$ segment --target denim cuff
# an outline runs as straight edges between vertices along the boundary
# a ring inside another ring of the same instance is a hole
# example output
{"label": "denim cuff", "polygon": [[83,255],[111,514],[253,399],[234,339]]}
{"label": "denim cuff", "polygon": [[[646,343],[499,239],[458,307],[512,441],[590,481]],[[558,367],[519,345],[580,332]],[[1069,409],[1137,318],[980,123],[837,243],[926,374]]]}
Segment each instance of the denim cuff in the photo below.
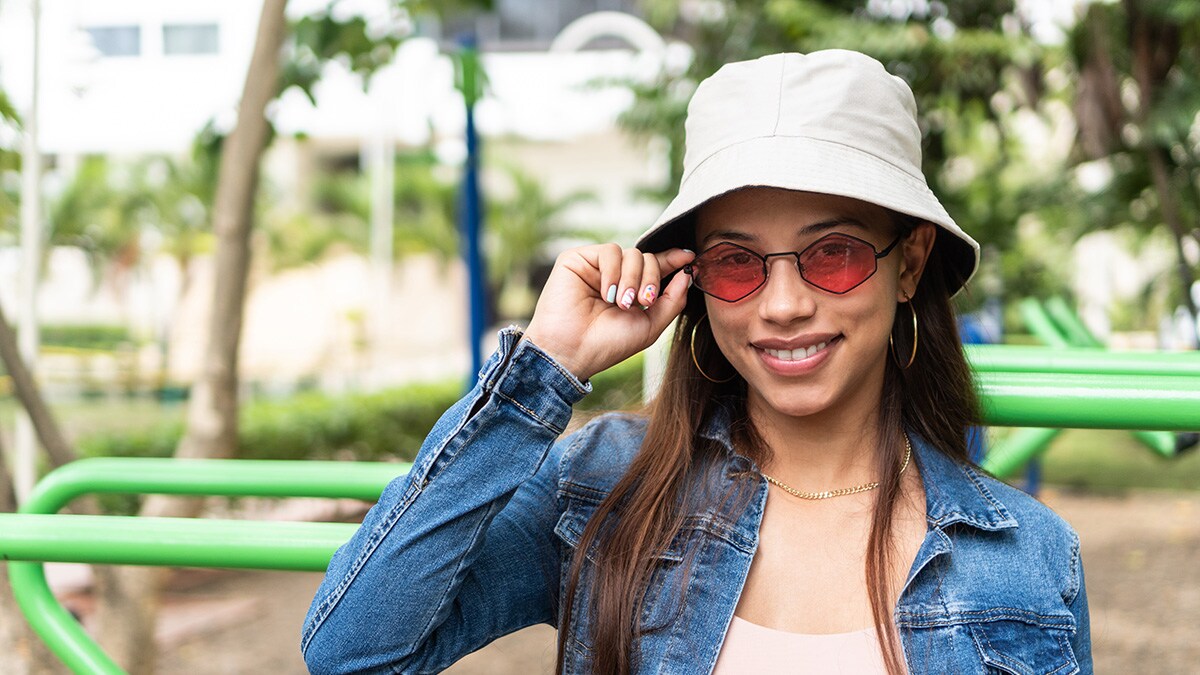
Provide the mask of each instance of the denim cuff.
{"label": "denim cuff", "polygon": [[499,347],[482,370],[480,377],[483,388],[519,407],[536,420],[560,434],[564,431],[571,417],[572,406],[593,390],[590,383],[582,382],[554,359],[530,341],[522,340],[522,332],[513,326],[499,332]]}

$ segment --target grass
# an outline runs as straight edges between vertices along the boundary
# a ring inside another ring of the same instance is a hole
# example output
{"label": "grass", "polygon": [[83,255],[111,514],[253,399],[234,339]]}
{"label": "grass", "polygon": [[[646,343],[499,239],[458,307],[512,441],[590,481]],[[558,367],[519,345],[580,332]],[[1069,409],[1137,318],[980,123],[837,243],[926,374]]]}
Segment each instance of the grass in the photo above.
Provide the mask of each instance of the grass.
{"label": "grass", "polygon": [[1121,491],[1138,488],[1153,489],[1200,490],[1200,452],[1193,450],[1175,458],[1163,458],[1140,443],[1129,432],[1104,430],[1067,430],[1054,440],[1043,456],[1043,481],[1051,484],[1104,492]]}

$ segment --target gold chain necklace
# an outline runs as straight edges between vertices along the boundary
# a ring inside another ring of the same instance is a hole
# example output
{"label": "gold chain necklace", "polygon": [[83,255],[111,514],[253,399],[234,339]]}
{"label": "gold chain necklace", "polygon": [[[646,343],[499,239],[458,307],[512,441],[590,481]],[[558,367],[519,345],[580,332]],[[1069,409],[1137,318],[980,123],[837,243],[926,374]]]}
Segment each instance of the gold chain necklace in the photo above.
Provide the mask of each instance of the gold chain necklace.
{"label": "gold chain necklace", "polygon": [[[820,492],[807,492],[796,489],[766,474],[762,474],[766,480],[794,496],[806,500],[819,500],[871,491],[879,486],[879,482],[872,482],[852,487]],[[908,435],[904,434],[906,452],[900,472],[901,476],[907,468],[911,460],[912,450]]]}

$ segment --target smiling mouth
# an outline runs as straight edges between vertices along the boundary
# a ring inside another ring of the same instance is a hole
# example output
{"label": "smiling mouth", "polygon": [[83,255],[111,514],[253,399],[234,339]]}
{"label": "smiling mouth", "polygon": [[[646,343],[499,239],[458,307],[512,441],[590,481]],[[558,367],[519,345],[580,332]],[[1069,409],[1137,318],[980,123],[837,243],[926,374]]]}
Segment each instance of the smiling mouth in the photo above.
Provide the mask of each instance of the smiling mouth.
{"label": "smiling mouth", "polygon": [[800,348],[789,350],[781,350],[766,348],[763,349],[764,352],[782,361],[793,361],[802,360],[813,356],[819,352],[827,348],[834,340],[829,340],[804,348]]}

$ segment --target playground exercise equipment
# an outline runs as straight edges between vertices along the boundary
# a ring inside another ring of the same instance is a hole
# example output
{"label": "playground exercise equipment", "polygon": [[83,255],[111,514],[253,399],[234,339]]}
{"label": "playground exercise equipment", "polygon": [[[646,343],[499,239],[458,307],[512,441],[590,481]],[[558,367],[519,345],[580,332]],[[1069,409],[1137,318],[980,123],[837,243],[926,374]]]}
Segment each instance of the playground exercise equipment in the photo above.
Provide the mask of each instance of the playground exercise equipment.
{"label": "playground exercise equipment", "polygon": [[39,482],[19,514],[0,514],[0,556],[9,562],[10,583],[23,614],[49,647],[75,673],[114,675],[124,672],[99,647],[52,594],[45,577],[42,561],[319,571],[325,570],[334,551],[351,536],[357,526],[340,523],[291,523],[197,519],[64,515],[56,513],[79,496],[104,493],[286,497],[350,498],[375,501],[390,480],[409,471],[409,464],[315,461],[230,460],[184,460],[145,458],[99,458],[76,461],[51,473]]}
{"label": "playground exercise equipment", "polygon": [[[1074,374],[1144,376],[1186,378],[1200,376],[1200,354],[1153,352],[1108,352],[1061,297],[1054,297],[1043,303],[1033,298],[1024,299],[1018,306],[1027,328],[1048,347],[992,346],[967,346],[967,354],[976,372],[1017,372],[1058,373],[1069,376]],[[997,476],[1006,477],[1037,460],[1065,426],[1050,419],[1046,427],[1017,429],[990,450],[981,465]],[[1176,435],[1168,431],[1129,427],[1142,444],[1163,457],[1173,457],[1177,450]]]}
{"label": "playground exercise equipment", "polygon": [[[294,523],[57,514],[78,496],[104,493],[377,499],[388,482],[411,468],[406,464],[351,462],[243,460],[188,460],[131,458],[102,458],[77,461],[46,475],[18,514],[0,514],[0,557],[8,561],[13,592],[24,615],[55,654],[76,673],[115,675],[123,673],[54,597],[45,579],[44,561],[322,571],[337,548],[351,536],[356,526],[342,523]],[[979,346],[967,349],[976,370],[986,424],[1041,428],[1019,429],[985,459],[984,467],[1001,476],[1013,472],[1044,447],[1057,427],[1153,430],[1194,430],[1200,427],[1200,354],[1114,354],[1098,350]]]}

